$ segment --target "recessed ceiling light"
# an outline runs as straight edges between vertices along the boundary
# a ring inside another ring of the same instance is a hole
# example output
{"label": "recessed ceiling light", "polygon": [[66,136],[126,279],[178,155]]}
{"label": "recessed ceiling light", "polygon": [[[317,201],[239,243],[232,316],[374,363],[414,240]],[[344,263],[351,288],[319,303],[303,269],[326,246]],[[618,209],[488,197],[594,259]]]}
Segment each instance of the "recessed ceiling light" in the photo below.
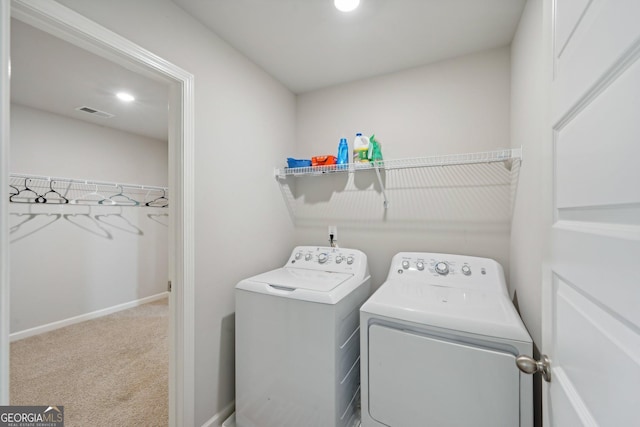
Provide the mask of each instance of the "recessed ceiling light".
{"label": "recessed ceiling light", "polygon": [[334,4],[337,9],[343,12],[349,12],[355,10],[358,6],[360,2],[360,0],[334,0]]}
{"label": "recessed ceiling light", "polygon": [[124,92],[120,92],[115,95],[122,101],[125,102],[131,102],[135,100],[135,96],[134,98],[131,94]]}

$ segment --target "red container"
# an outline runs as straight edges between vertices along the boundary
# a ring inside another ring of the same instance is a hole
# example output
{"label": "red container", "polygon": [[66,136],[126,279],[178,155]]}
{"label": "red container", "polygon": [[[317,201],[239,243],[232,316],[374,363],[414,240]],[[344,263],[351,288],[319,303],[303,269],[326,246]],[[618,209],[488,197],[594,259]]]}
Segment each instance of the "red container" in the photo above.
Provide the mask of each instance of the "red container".
{"label": "red container", "polygon": [[335,165],[337,160],[336,156],[330,155],[326,155],[328,156],[316,156],[312,157],[311,162],[312,160],[312,166],[314,166]]}

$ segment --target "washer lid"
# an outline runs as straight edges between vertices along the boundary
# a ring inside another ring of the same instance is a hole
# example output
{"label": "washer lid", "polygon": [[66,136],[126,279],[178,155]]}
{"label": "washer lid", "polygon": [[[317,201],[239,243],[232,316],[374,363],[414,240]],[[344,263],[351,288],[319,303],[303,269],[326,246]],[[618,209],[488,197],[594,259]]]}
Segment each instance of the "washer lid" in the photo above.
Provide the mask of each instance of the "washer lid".
{"label": "washer lid", "polygon": [[301,289],[327,293],[354,275],[351,274],[294,268],[281,268],[257,275],[248,280],[256,282],[265,283],[276,287],[292,289]]}
{"label": "washer lid", "polygon": [[387,281],[377,290],[361,308],[362,312],[398,319],[423,325],[429,325],[456,331],[526,342],[532,341],[513,305],[506,295],[501,293],[452,288],[433,285],[424,282],[394,281]]}

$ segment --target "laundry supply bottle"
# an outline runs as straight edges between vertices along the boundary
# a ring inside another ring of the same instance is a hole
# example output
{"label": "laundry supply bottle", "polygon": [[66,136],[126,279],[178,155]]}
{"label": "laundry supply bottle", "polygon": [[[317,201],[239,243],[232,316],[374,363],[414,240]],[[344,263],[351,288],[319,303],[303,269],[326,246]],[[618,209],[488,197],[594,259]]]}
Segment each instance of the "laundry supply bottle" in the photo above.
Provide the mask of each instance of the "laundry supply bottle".
{"label": "laundry supply bottle", "polygon": [[349,163],[348,148],[348,143],[346,138],[341,138],[338,147],[337,164],[340,165],[345,165]]}
{"label": "laundry supply bottle", "polygon": [[361,133],[357,133],[354,141],[353,148],[353,163],[368,163],[369,161],[368,157],[369,143],[369,139]]}
{"label": "laundry supply bottle", "polygon": [[372,135],[369,140],[368,158],[370,162],[379,162],[383,160],[381,149],[381,144],[375,139],[375,135]]}

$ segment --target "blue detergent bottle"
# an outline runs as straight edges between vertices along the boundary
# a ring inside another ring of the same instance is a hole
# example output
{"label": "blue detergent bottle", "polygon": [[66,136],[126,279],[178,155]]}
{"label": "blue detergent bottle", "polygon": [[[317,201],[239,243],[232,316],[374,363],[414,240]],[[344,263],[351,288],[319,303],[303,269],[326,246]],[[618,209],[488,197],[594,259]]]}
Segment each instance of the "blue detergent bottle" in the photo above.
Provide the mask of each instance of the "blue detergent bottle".
{"label": "blue detergent bottle", "polygon": [[348,152],[348,143],[346,138],[341,138],[338,147],[337,164],[340,165],[345,165],[349,163]]}

